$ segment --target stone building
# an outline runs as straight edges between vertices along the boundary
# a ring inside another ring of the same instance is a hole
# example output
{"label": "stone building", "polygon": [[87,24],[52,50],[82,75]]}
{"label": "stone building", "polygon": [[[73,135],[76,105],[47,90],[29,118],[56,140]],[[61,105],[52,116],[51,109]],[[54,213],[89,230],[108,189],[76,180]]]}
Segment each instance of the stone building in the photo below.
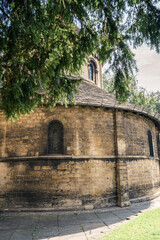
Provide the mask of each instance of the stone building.
{"label": "stone building", "polygon": [[132,202],[145,200],[154,197],[158,193],[160,181],[159,141],[160,117],[158,114],[147,111],[143,108],[127,104],[120,105],[116,103],[115,99],[112,95],[105,92],[102,88],[102,67],[99,63],[96,55],[93,55],[87,65],[83,67],[82,76],[85,79],[78,88],[78,93],[75,97],[76,105],[66,108],[59,105],[50,110],[44,108],[40,109],[35,109],[35,112],[23,117],[15,122],[6,121],[4,114],[0,112],[0,209],[35,208],[68,209],[87,209],[119,205],[123,206],[131,204]]}

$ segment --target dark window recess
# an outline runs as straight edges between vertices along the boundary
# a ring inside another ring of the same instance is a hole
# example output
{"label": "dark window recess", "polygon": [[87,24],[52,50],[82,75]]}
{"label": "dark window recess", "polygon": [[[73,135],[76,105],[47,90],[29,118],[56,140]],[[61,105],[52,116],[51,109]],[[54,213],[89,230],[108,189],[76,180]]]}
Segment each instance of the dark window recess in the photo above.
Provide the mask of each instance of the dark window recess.
{"label": "dark window recess", "polygon": [[50,123],[48,127],[48,154],[63,154],[64,150],[63,149],[63,126],[61,122],[56,120],[55,120],[51,122]]}
{"label": "dark window recess", "polygon": [[152,136],[150,129],[147,134],[148,134],[148,141],[150,153],[151,158],[152,157],[154,157],[153,147]]}
{"label": "dark window recess", "polygon": [[89,63],[88,68],[88,75],[89,79],[95,82],[96,84],[97,76],[97,67],[95,62],[91,60]]}
{"label": "dark window recess", "polygon": [[93,67],[91,63],[89,66],[89,79],[93,81]]}

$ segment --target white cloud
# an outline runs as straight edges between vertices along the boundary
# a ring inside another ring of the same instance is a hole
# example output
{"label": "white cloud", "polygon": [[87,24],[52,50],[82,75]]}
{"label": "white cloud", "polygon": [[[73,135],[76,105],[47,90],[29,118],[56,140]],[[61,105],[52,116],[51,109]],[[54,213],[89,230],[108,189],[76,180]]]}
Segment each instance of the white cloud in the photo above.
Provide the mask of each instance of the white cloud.
{"label": "white cloud", "polygon": [[156,4],[156,7],[160,8],[160,2]]}
{"label": "white cloud", "polygon": [[150,50],[148,47],[143,45],[144,46],[137,48],[138,49],[134,50],[135,56],[136,62],[137,60],[137,65],[139,69],[139,71],[137,74],[138,85],[145,88],[148,91],[160,91],[160,54],[157,54],[154,50]]}
{"label": "white cloud", "polygon": [[[137,62],[137,66],[139,70],[137,74],[136,75],[136,79],[138,80],[138,84],[139,86],[144,88],[148,91],[154,91],[152,92],[160,91],[160,54],[158,54],[154,51],[156,50],[150,50],[147,46],[143,45],[142,46],[136,49],[130,49],[134,52],[136,61]],[[109,65],[105,64],[103,69],[103,73],[108,67],[108,66]]]}

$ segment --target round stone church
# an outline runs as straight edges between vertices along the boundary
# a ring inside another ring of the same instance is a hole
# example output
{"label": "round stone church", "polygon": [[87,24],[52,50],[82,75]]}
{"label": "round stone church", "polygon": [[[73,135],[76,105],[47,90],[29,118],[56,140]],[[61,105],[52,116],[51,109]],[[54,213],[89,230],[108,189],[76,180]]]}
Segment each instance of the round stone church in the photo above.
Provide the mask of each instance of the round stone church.
{"label": "round stone church", "polygon": [[14,122],[10,121],[6,121],[4,113],[0,111],[0,209],[26,209],[30,208],[59,210],[60,209],[87,209],[100,208],[119,205],[120,206],[127,206],[134,202],[146,200],[158,196],[160,181],[160,162],[159,158],[160,152],[159,136],[160,126],[160,117],[158,113],[154,113],[143,108],[130,104],[119,105],[112,95],[103,90],[102,75],[102,67],[98,60],[97,55],[92,55],[87,65],[82,68],[82,76],[85,80],[78,86],[78,92],[75,96],[76,105],[66,108],[58,104],[51,110],[43,108],[41,109],[35,109],[35,112],[25,116]]}

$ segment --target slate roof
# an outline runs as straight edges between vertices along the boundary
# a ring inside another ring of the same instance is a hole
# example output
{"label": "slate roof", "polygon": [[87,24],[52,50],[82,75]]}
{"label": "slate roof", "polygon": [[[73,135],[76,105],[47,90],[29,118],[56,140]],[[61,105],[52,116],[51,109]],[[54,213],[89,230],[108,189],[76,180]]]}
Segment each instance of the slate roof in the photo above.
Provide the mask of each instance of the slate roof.
{"label": "slate roof", "polygon": [[160,114],[144,107],[145,106],[137,106],[129,103],[121,104],[118,103],[113,95],[108,93],[104,90],[103,90],[90,81],[85,80],[77,87],[78,92],[75,96],[76,105],[83,106],[93,106],[110,108],[121,109],[132,112],[138,113],[142,115],[146,116],[155,121],[160,128]]}

